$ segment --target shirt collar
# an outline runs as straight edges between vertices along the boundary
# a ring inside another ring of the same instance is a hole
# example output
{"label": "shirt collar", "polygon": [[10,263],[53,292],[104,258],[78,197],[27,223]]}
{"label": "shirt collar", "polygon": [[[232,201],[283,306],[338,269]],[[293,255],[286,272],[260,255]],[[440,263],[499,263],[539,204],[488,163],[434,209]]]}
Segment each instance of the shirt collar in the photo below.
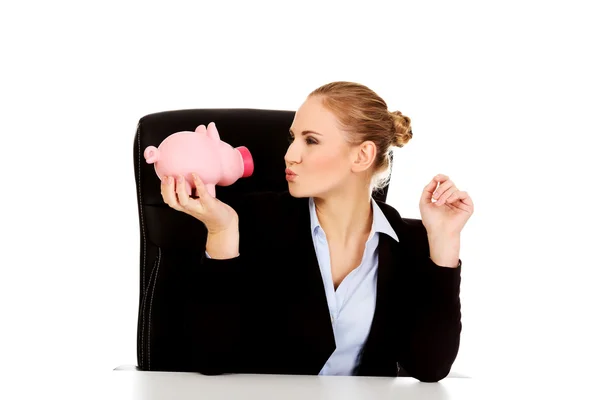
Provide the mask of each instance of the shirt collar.
{"label": "shirt collar", "polygon": [[[371,197],[371,203],[373,211],[373,220],[370,234],[368,240],[369,240],[373,237],[375,233],[384,233],[399,242],[398,236],[397,235],[375,200]],[[317,229],[322,229],[318,220],[314,199],[315,198],[309,197],[309,204],[311,228],[311,233],[315,236]]]}

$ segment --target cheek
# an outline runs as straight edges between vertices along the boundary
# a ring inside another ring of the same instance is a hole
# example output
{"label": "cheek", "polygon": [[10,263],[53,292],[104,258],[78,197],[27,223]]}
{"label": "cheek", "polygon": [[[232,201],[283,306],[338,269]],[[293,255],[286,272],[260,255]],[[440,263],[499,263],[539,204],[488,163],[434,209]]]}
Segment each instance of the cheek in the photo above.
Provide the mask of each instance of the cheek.
{"label": "cheek", "polygon": [[324,174],[336,173],[341,170],[343,170],[346,162],[347,162],[347,158],[342,154],[338,151],[332,151],[324,148],[323,151],[315,152],[311,154],[310,161],[311,170]]}

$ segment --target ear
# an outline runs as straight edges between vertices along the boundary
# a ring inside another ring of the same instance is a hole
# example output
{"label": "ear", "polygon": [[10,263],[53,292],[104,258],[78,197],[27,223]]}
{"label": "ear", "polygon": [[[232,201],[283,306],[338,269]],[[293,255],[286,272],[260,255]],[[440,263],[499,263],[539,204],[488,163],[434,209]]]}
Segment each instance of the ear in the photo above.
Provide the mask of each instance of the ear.
{"label": "ear", "polygon": [[206,126],[204,125],[199,125],[195,130],[196,133],[205,134],[206,134]]}
{"label": "ear", "polygon": [[371,141],[365,141],[357,147],[355,152],[353,156],[354,160],[352,164],[352,172],[362,172],[368,170],[371,166],[374,163],[377,151],[376,145]]}
{"label": "ear", "polygon": [[217,130],[216,125],[214,122],[210,122],[207,128],[207,136],[217,141],[221,140],[220,139],[220,136]]}

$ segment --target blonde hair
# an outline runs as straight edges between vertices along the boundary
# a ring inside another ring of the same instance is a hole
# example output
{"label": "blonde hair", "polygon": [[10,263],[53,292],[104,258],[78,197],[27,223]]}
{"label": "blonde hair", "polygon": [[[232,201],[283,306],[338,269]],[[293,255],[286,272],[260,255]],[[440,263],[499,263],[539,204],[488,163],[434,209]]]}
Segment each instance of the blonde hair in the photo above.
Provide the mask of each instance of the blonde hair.
{"label": "blonde hair", "polygon": [[379,189],[388,184],[391,170],[392,147],[402,147],[412,138],[411,119],[398,111],[390,112],[385,101],[372,90],[364,85],[352,82],[338,81],[323,85],[311,92],[308,97],[319,96],[323,98],[323,105],[336,116],[343,130],[348,132],[348,141],[353,145],[358,145],[366,141],[372,141],[376,147],[372,188]]}

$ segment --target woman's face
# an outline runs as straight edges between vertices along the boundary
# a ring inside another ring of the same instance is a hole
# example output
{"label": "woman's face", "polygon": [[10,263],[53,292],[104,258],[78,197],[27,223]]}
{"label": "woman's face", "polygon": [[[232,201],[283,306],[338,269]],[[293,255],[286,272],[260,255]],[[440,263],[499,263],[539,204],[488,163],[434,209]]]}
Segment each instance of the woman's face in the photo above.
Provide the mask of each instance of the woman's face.
{"label": "woman's face", "polygon": [[295,197],[323,197],[328,193],[342,187],[352,175],[352,164],[356,156],[352,146],[346,141],[344,132],[339,128],[336,117],[322,105],[322,99],[311,95],[301,106],[296,113],[290,131],[290,139],[291,143],[284,158],[286,165],[286,175],[290,194]]}

